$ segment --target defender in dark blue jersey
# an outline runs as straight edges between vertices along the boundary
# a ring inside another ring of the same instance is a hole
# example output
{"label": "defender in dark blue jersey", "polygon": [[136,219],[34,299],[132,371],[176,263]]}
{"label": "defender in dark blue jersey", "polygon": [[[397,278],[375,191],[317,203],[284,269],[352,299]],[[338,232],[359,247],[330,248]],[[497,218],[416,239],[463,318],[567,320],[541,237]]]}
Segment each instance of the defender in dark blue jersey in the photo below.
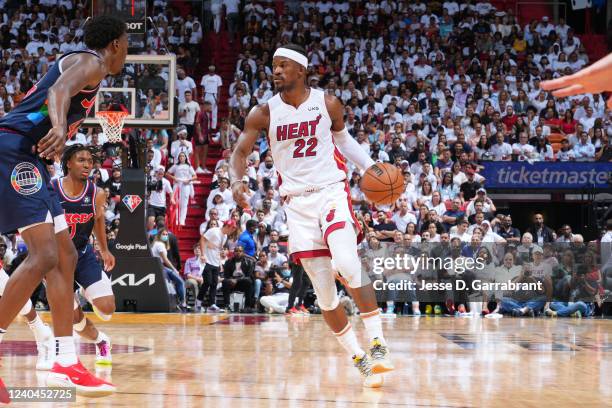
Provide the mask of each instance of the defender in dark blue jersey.
{"label": "defender in dark blue jersey", "polygon": [[0,120],[0,195],[3,201],[0,211],[0,234],[18,230],[29,248],[28,256],[11,276],[0,301],[0,343],[6,330],[37,285],[45,278],[47,283],[47,295],[51,306],[56,344],[56,361],[47,379],[49,386],[75,387],[78,394],[101,396],[114,392],[115,386],[92,375],[81,364],[76,355],[72,332],[74,271],[77,261],[77,253],[68,231],[65,218],[57,196],[50,184],[49,175],[42,160],[52,160],[62,153],[67,137],[75,132],[93,105],[100,83],[107,75],[121,73],[126,57],[128,45],[125,22],[110,16],[99,16],[90,20],[84,27],[84,41],[89,50],[66,54],[56,62],[16,108]]}
{"label": "defender in dark blue jersey", "polygon": [[[63,173],[67,176],[52,181],[52,186],[58,194],[61,205],[64,211],[70,234],[78,253],[78,258],[75,274],[75,281],[99,318],[105,321],[109,321],[115,310],[115,300],[109,275],[115,264],[115,259],[108,249],[105,225],[105,216],[106,198],[104,192],[96,187],[88,178],[93,166],[93,156],[89,147],[76,143],[65,150],[61,163]],[[104,333],[99,331],[89,319],[85,317],[79,305],[75,301],[74,320],[74,329],[82,337],[92,341],[96,344],[96,364],[112,365],[111,346],[110,338]],[[97,259],[92,246],[89,241],[93,231],[104,266],[104,270]]]}

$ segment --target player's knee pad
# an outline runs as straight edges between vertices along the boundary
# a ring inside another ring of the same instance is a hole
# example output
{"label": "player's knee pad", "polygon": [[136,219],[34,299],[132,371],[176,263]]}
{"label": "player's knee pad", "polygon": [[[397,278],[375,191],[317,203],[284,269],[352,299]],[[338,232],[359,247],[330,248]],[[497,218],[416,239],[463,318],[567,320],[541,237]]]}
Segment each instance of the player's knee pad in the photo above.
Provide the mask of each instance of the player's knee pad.
{"label": "player's knee pad", "polygon": [[81,321],[75,324],[73,324],[73,329],[78,332],[82,332],[85,329],[87,321],[86,322],[86,318],[83,314],[83,317]]}
{"label": "player's knee pad", "polygon": [[28,299],[26,303],[21,310],[20,309],[19,315],[24,316],[28,314],[32,309],[32,303],[30,299]]}
{"label": "player's knee pad", "polygon": [[333,266],[346,280],[351,288],[358,288],[364,286],[368,283],[365,275],[362,274],[361,263],[357,253],[357,248],[355,235],[348,226],[330,234],[328,238],[328,245],[332,254]]}
{"label": "player's knee pad", "polygon": [[327,257],[314,258],[302,259],[301,262],[311,281],[316,294],[318,303],[321,310],[327,311],[336,309],[339,304],[339,300],[336,288],[334,273],[331,266],[331,260]]}

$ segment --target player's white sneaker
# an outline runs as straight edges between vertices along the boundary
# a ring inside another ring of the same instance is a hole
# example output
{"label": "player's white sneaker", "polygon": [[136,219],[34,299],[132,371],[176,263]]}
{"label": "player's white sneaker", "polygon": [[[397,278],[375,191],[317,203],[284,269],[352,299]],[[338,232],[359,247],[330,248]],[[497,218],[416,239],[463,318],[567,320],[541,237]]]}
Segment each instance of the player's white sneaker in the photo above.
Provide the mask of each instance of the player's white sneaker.
{"label": "player's white sneaker", "polygon": [[367,354],[360,357],[354,356],[353,359],[354,366],[358,369],[360,373],[363,378],[363,386],[369,388],[378,388],[382,386],[384,379],[381,374],[376,374],[372,372],[372,362],[370,358]]}
{"label": "player's white sneaker", "polygon": [[394,370],[394,366],[390,360],[389,351],[388,347],[381,342],[377,337],[372,342],[370,350],[371,361],[372,367],[372,372],[376,374],[380,374]]}
{"label": "player's white sneaker", "polygon": [[37,342],[37,346],[38,356],[36,366],[36,370],[45,371],[49,371],[53,366],[55,359],[55,338],[52,333],[50,329],[48,329],[48,334],[47,338],[43,341]]}
{"label": "player's white sneaker", "polygon": [[110,338],[105,334],[101,333],[102,341],[96,344],[96,365],[112,365],[112,357],[111,353],[112,345]]}

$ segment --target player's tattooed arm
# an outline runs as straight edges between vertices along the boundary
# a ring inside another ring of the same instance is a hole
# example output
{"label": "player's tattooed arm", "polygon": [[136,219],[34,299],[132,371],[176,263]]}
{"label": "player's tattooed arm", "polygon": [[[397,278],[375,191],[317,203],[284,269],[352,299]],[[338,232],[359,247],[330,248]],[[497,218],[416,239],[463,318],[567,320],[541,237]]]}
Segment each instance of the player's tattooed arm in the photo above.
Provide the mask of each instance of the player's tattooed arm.
{"label": "player's tattooed arm", "polygon": [[245,208],[249,207],[247,195],[248,191],[248,186],[241,182],[242,178],[246,175],[247,167],[247,158],[251,153],[261,131],[268,131],[270,119],[270,112],[267,104],[263,104],[255,107],[250,111],[245,121],[245,125],[241,135],[230,158],[230,165],[229,172],[233,196],[234,200],[240,207]]}
{"label": "player's tattooed arm", "polygon": [[94,222],[94,235],[100,247],[100,252],[104,265],[104,270],[108,272],[114,268],[115,264],[115,259],[108,248],[106,232],[105,220],[106,198],[104,192],[100,190],[97,190],[95,198],[95,204],[96,212]]}
{"label": "player's tattooed arm", "polygon": [[365,170],[374,164],[374,162],[349,133],[345,126],[344,119],[344,109],[342,104],[337,97],[330,95],[326,95],[325,100],[326,106],[332,122],[332,130],[334,141],[341,153],[360,169]]}
{"label": "player's tattooed arm", "polygon": [[52,127],[45,137],[40,140],[37,147],[41,158],[51,159],[56,155],[61,155],[66,140],[67,130],[67,117],[71,98],[84,89],[94,87],[107,75],[107,70],[99,58],[89,54],[79,54],[67,57],[62,63],[63,71],[57,81],[48,91],[48,112]]}

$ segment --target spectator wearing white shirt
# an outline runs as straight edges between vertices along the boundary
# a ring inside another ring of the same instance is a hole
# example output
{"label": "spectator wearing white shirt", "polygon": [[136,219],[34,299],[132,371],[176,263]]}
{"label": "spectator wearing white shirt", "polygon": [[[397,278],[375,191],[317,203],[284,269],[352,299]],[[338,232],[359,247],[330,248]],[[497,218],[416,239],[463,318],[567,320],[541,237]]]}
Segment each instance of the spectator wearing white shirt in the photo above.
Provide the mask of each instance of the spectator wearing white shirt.
{"label": "spectator wearing white shirt", "polygon": [[166,195],[170,195],[171,199],[170,201],[172,206],[176,203],[174,199],[172,187],[168,179],[164,178],[165,171],[163,166],[159,166],[154,173],[153,180],[156,186],[155,188],[151,189],[149,199],[148,201],[147,214],[150,223],[154,223],[157,217],[166,215],[166,204],[167,200]]}
{"label": "spectator wearing white shirt", "polygon": [[278,184],[278,180],[276,168],[275,169],[273,159],[271,155],[267,155],[263,163],[261,163],[258,169],[257,174],[257,183],[261,191],[265,191],[264,184],[264,179],[269,179],[272,187],[277,188]]}
{"label": "spectator wearing white shirt", "polygon": [[571,161],[575,160],[575,154],[574,150],[570,147],[569,141],[567,139],[563,139],[561,142],[561,148],[558,150],[557,155],[557,160],[563,162]]}
{"label": "spectator wearing white shirt", "polygon": [[269,262],[273,265],[275,265],[278,267],[282,267],[283,263],[287,262],[287,257],[283,254],[279,252],[279,248],[277,243],[275,242],[270,242],[268,246],[269,253],[268,254],[268,258]]}
{"label": "spectator wearing white shirt", "polygon": [[504,135],[501,131],[496,134],[496,144],[492,145],[489,150],[490,155],[491,155],[493,160],[498,161],[509,161],[512,159],[512,155],[513,151],[512,146],[504,141]]}
{"label": "spectator wearing white shirt", "polygon": [[554,161],[554,152],[552,147],[545,136],[537,139],[537,145],[535,148],[535,159],[539,161]]}
{"label": "spectator wearing white shirt", "polygon": [[197,99],[197,90],[195,82],[191,77],[187,76],[182,68],[178,68],[177,71],[176,93],[180,103],[185,102],[185,92],[190,90],[192,99]]}
{"label": "spectator wearing white shirt", "polygon": [[250,101],[251,97],[248,93],[247,95],[242,88],[237,88],[235,95],[230,98],[228,103],[230,108],[247,109],[250,105]]}
{"label": "spectator wearing white shirt", "polygon": [[596,118],[593,113],[593,108],[589,105],[586,109],[586,115],[580,119],[579,118],[579,122],[582,124],[585,131],[588,132],[593,128]]}
{"label": "spectator wearing white shirt", "polygon": [[173,193],[178,194],[179,204],[179,223],[182,227],[185,225],[188,209],[189,202],[194,196],[194,189],[193,182],[197,180],[197,176],[192,166],[189,164],[187,156],[185,152],[180,152],[175,164],[168,170],[168,177],[172,179],[174,183],[174,188]]}
{"label": "spectator wearing white shirt", "polygon": [[186,90],[184,95],[185,100],[179,104],[179,123],[185,126],[189,140],[190,140],[194,137],[195,122],[197,115],[200,111],[200,106],[197,102],[192,99],[192,94],[190,90]]}
{"label": "spectator wearing white shirt", "polygon": [[595,154],[595,147],[590,141],[587,133],[583,131],[580,135],[579,142],[575,145],[573,149],[576,162],[577,161],[590,161],[594,160]]}
{"label": "spectator wearing white shirt", "polygon": [[422,127],[423,123],[423,118],[422,114],[416,111],[414,104],[410,104],[407,111],[403,116],[404,128],[407,129],[412,129],[412,125],[417,124]]}
{"label": "spectator wearing white shirt", "polygon": [[222,80],[220,76],[215,73],[216,69],[214,65],[210,65],[208,74],[203,76],[201,80],[201,84],[203,88],[204,96],[204,100],[211,103],[212,111],[212,119],[211,128],[216,128],[217,120],[218,104],[218,100],[220,93],[220,88],[222,85]]}
{"label": "spectator wearing white shirt", "polygon": [[179,126],[176,133],[178,137],[178,139],[172,142],[170,150],[174,163],[178,163],[178,158],[180,153],[184,153],[189,158],[193,152],[193,147],[192,142],[187,139],[188,135],[187,130],[185,126]]}
{"label": "spectator wearing white shirt", "polygon": [[229,179],[224,177],[219,179],[219,187],[211,191],[208,197],[207,202],[207,207],[211,207],[213,204],[213,200],[215,195],[219,194],[223,197],[223,201],[231,206],[235,205],[232,192],[229,188]]}
{"label": "spectator wearing white shirt", "polygon": [[413,213],[409,211],[410,205],[408,196],[401,196],[398,200],[399,204],[399,211],[396,211],[392,218],[392,220],[395,224],[398,230],[404,233],[408,224],[412,223],[417,224],[417,219]]}
{"label": "spectator wearing white shirt", "polygon": [[512,150],[513,154],[518,155],[518,161],[532,160],[535,156],[535,148],[528,143],[528,134],[522,131],[519,135],[519,142],[512,145]]}
{"label": "spectator wearing white shirt", "polygon": [[424,79],[429,75],[432,73],[433,69],[431,66],[427,65],[424,56],[421,55],[418,60],[418,61],[417,65],[413,67],[413,72],[416,79]]}

